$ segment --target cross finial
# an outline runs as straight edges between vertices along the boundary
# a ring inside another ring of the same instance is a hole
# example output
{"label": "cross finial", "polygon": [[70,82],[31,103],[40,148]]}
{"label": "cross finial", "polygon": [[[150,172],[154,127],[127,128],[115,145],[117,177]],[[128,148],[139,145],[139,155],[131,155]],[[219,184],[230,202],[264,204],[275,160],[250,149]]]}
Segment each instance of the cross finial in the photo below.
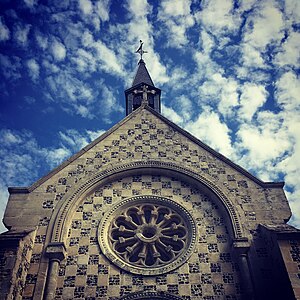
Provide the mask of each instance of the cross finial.
{"label": "cross finial", "polygon": [[136,53],[139,53],[141,57],[141,60],[143,55],[143,54],[148,52],[146,51],[144,51],[143,48],[143,43],[141,39],[140,41],[140,45],[138,49],[137,48]]}

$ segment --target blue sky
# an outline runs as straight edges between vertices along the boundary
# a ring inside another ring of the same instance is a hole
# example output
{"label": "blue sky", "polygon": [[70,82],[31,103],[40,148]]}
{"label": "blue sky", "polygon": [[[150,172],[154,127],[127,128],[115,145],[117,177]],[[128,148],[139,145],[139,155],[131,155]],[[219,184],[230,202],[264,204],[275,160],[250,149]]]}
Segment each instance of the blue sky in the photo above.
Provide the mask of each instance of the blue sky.
{"label": "blue sky", "polygon": [[0,211],[1,219],[7,200],[7,186],[28,186],[123,118],[125,114],[124,90],[131,86],[139,57],[135,52],[141,39],[147,52],[144,57],[147,67],[156,86],[162,89],[162,114],[264,181],[286,181],[286,193],[294,214],[291,224],[300,227],[300,77],[300,1],[242,0],[179,1],[171,0],[158,1],[134,0],[123,1],[61,0],[44,1],[34,0],[0,0],[0,89],[1,99],[0,122]]}

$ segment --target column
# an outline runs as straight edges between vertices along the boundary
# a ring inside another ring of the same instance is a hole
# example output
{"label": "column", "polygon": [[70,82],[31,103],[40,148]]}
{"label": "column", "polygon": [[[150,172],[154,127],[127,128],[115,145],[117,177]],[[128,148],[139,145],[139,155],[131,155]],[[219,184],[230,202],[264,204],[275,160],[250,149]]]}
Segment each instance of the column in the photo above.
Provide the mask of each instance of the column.
{"label": "column", "polygon": [[65,243],[58,242],[54,243],[51,243],[48,245],[46,250],[46,254],[49,258],[49,265],[47,275],[45,292],[44,299],[47,300],[53,300],[55,296],[56,289],[57,283],[58,270],[59,270],[60,263],[66,256],[66,248],[64,244]]}
{"label": "column", "polygon": [[254,299],[254,293],[250,270],[249,266],[248,255],[248,251],[250,247],[250,243],[249,243],[247,238],[238,238],[240,239],[235,239],[233,242],[233,246],[234,250],[240,270],[243,298],[243,299],[247,300],[251,300]]}

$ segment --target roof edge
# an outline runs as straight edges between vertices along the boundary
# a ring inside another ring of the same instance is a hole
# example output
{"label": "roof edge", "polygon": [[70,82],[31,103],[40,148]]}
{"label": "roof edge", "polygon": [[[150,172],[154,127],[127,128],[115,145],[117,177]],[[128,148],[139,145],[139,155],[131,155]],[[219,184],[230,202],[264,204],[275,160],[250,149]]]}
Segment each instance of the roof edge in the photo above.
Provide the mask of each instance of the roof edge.
{"label": "roof edge", "polygon": [[256,177],[242,167],[238,165],[220,153],[213,149],[209,146],[191,134],[187,131],[183,129],[168,119],[151,108],[150,106],[146,105],[145,108],[146,109],[160,118],[165,122],[178,131],[197,144],[201,147],[208,151],[210,153],[226,163],[259,185],[264,188],[283,188],[285,184],[285,182],[265,182]]}
{"label": "roof edge", "polygon": [[154,89],[158,91],[160,91],[162,90],[158,88],[153,85],[148,85],[150,84],[143,82],[141,82],[137,84],[133,86],[132,86],[124,91],[125,93],[125,94],[131,91],[132,91],[138,87],[145,85],[149,86]]}
{"label": "roof edge", "polygon": [[9,194],[25,194],[30,192],[30,188],[28,187],[8,187],[8,190]]}
{"label": "roof edge", "polygon": [[137,109],[128,115],[108,130],[89,144],[73,155],[64,161],[59,165],[48,173],[36,181],[31,185],[27,187],[8,187],[8,190],[10,194],[22,193],[30,193],[54,175],[66,167],[75,160],[84,154],[105,138],[112,133],[138,113],[143,108],[142,106]]}
{"label": "roof edge", "polygon": [[8,187],[9,194],[15,194],[30,193],[54,175],[66,167],[75,160],[84,154],[105,138],[112,133],[138,113],[142,110],[146,109],[185,136],[213,155],[229,165],[233,168],[264,188],[283,188],[286,182],[265,182],[256,177],[240,166],[235,163],[200,140],[165,117],[151,108],[150,106],[146,105],[140,107],[132,112],[108,130],[89,144],[73,155],[67,159],[58,166],[42,177],[36,181],[31,185],[27,187]]}

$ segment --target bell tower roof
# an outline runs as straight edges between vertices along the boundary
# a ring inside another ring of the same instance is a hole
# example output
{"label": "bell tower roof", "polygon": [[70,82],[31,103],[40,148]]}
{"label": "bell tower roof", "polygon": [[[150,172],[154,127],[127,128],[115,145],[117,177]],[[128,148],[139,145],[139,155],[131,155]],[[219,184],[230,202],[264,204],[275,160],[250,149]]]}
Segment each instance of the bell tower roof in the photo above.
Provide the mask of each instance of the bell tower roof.
{"label": "bell tower roof", "polygon": [[141,83],[144,83],[151,86],[154,86],[154,84],[146,67],[146,65],[143,59],[140,59],[140,60],[138,64],[138,68],[132,84],[132,88],[133,87]]}
{"label": "bell tower roof", "polygon": [[139,107],[145,105],[150,107],[156,111],[160,113],[161,109],[160,96],[161,98],[161,90],[155,87],[154,84],[146,67],[146,65],[142,57],[144,53],[148,52],[143,50],[143,43],[144,42],[140,41],[140,45],[136,52],[140,54],[140,59],[138,63],[138,68],[132,84],[131,88],[125,90],[126,104],[126,115],[128,115]]}

